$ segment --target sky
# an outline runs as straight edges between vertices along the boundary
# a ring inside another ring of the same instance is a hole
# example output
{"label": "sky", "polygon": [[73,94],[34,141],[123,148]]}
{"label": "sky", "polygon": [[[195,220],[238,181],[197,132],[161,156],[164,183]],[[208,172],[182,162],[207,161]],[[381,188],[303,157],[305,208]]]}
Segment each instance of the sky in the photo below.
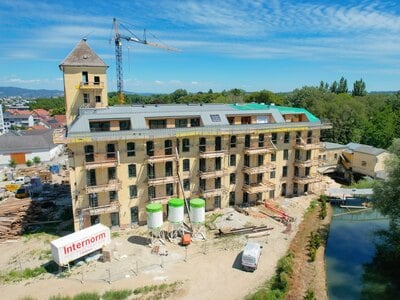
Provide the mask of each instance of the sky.
{"label": "sky", "polygon": [[135,35],[142,39],[145,28],[148,41],[179,49],[179,51],[168,51],[133,42],[123,41],[123,58],[124,90],[131,92],[171,93],[177,89],[185,89],[189,92],[207,92],[210,88],[215,92],[237,88],[250,92],[266,89],[275,92],[286,92],[305,86],[317,86],[321,80],[331,83],[343,76],[347,79],[350,91],[355,80],[364,79],[368,91],[400,91],[400,9],[399,0],[387,1],[357,1],[247,0],[201,1],[181,0],[134,0],[102,1],[90,0],[48,1],[0,0],[0,86],[11,86],[34,89],[52,89],[63,90],[62,74],[58,66],[82,38],[86,38],[89,45],[107,64],[108,91],[115,91],[117,87],[112,23],[114,16],[120,25],[120,33],[129,36]]}

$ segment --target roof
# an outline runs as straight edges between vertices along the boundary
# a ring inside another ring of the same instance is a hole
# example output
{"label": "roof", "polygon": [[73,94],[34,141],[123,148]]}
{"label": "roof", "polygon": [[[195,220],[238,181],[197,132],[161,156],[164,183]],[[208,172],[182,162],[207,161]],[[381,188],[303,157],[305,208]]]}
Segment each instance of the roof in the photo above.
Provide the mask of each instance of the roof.
{"label": "roof", "polygon": [[86,39],[82,39],[69,54],[60,65],[60,69],[65,66],[77,66],[98,67],[107,67],[103,60],[92,50],[86,42]]}
{"label": "roof", "polygon": [[49,111],[48,111],[44,109],[35,109],[31,112],[39,116],[43,116],[46,117],[50,115]]}
{"label": "roof", "polygon": [[[257,105],[253,107],[248,104],[239,104],[235,105],[229,104],[168,104],[162,105],[159,104],[155,105],[128,105],[94,109],[95,108],[86,108],[80,109],[79,116],[72,124],[68,131],[71,134],[90,133],[89,121],[99,120],[126,119],[130,120],[132,131],[151,133],[146,124],[146,119],[175,118],[200,118],[203,126],[196,129],[218,128],[231,129],[239,129],[240,126],[247,126],[248,129],[250,125],[242,125],[230,126],[227,116],[244,116],[242,115],[262,116],[271,115],[276,123],[268,123],[267,119],[261,117],[257,124],[252,124],[253,127],[268,128],[287,126],[296,127],[321,126],[321,122],[317,117],[310,118],[309,122],[286,122],[282,111],[286,111],[284,108],[271,105]],[[291,113],[306,113],[306,109],[290,109]],[[176,128],[180,132],[194,129],[189,127],[187,128]],[[157,129],[155,134],[159,134],[162,130]],[[107,135],[107,132],[101,132],[100,135]],[[168,129],[171,134],[174,129]],[[115,135],[115,132],[111,134]]]}
{"label": "roof", "polygon": [[0,137],[0,153],[8,153],[31,152],[41,150],[48,150],[52,149],[57,146],[53,142],[53,130],[45,129],[47,130],[37,130],[15,131],[11,131],[1,136]]}
{"label": "roof", "polygon": [[16,115],[4,113],[3,115],[4,119],[28,119],[32,117],[32,118],[34,117],[30,114],[21,114],[23,115],[17,114]]}
{"label": "roof", "polygon": [[326,150],[343,149],[347,148],[347,146],[345,145],[340,144],[336,143],[328,142],[324,142],[324,147]]}
{"label": "roof", "polygon": [[349,150],[354,152],[358,152],[372,155],[377,156],[387,151],[385,149],[377,148],[367,145],[355,143],[350,143],[346,145]]}
{"label": "roof", "polygon": [[66,121],[66,116],[64,115],[55,115],[53,116],[54,118],[59,124],[64,126],[65,124],[66,126],[67,119]]}
{"label": "roof", "polygon": [[373,193],[373,189],[353,189],[347,188],[349,189],[343,188],[328,188],[327,191],[328,195],[368,195],[372,195]]}
{"label": "roof", "polygon": [[30,115],[31,113],[31,111],[27,110],[10,109],[9,109],[5,112],[8,112],[13,115]]}

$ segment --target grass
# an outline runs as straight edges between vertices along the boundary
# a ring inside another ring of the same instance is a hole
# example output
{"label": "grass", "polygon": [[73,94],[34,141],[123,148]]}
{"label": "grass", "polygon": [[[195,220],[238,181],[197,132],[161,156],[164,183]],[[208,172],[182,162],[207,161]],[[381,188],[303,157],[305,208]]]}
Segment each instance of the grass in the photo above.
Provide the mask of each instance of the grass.
{"label": "grass", "polygon": [[37,277],[45,273],[47,273],[47,270],[42,265],[41,267],[31,268],[27,268],[23,270],[20,271],[16,270],[12,270],[8,272],[4,272],[0,273],[0,283],[3,283],[16,282],[33,278]]}
{"label": "grass", "polygon": [[132,294],[132,290],[126,289],[122,289],[124,290],[111,290],[106,292],[102,295],[102,299],[107,300],[122,300],[126,299]]}
{"label": "grass", "polygon": [[38,232],[36,233],[28,233],[23,235],[24,239],[24,243],[25,243],[33,239],[38,240],[42,240],[50,242],[51,241],[55,239],[59,238],[59,236],[53,234],[49,234],[45,232]]}
{"label": "grass", "polygon": [[78,294],[73,297],[72,299],[75,300],[99,300],[101,299],[100,295],[96,292],[84,292],[79,294]]}
{"label": "grass", "polygon": [[223,215],[224,214],[218,213],[213,213],[208,215],[207,214],[205,222],[205,226],[208,230],[212,230],[216,229],[215,225],[214,223],[217,218]]}
{"label": "grass", "polygon": [[310,213],[310,212],[314,211],[315,208],[319,205],[318,200],[312,200],[310,203],[309,207],[307,209],[306,213]]}
{"label": "grass", "polygon": [[150,295],[149,299],[162,299],[167,298],[176,292],[179,287],[183,284],[181,281],[177,281],[170,284],[166,284],[166,283],[158,285],[151,285],[138,288],[137,287],[134,291],[133,289],[133,294],[137,296],[140,296],[140,299],[146,295]]}
{"label": "grass", "polygon": [[293,254],[289,253],[283,257],[279,260],[277,265],[276,274],[270,280],[265,282],[264,284],[259,290],[252,294],[249,295],[244,299],[249,300],[280,300],[284,299],[287,292],[288,292],[290,275],[292,274]]}
{"label": "grass", "polygon": [[112,232],[111,237],[114,238],[120,237],[120,233],[118,232]]}

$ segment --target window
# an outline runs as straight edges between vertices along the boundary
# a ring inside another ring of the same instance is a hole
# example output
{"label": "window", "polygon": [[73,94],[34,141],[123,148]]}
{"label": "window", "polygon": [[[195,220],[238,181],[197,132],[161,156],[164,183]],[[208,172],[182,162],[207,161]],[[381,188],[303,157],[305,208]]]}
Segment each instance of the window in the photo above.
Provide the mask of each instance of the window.
{"label": "window", "polygon": [[301,131],[297,131],[296,134],[296,144],[300,144],[301,142],[301,138],[302,140],[301,135]]}
{"label": "window", "polygon": [[233,191],[234,192],[230,192],[229,195],[229,206],[234,206],[235,204],[235,192]]}
{"label": "window", "polygon": [[334,153],[334,159],[336,160],[338,158],[338,154],[336,153]]}
{"label": "window", "polygon": [[201,190],[205,190],[206,188],[206,180],[204,179],[200,179],[199,181],[199,185]]}
{"label": "window", "polygon": [[251,124],[251,117],[241,117],[241,124]]}
{"label": "window", "polygon": [[172,183],[168,183],[167,185],[166,183],[166,195],[168,196],[172,196],[173,194],[173,185]]}
{"label": "window", "polygon": [[189,139],[185,138],[182,141],[182,152],[189,152],[190,150],[190,143]]}
{"label": "window", "polygon": [[202,158],[199,160],[199,170],[203,172],[207,171],[206,170],[206,159]]}
{"label": "window", "polygon": [[89,206],[92,207],[97,207],[98,205],[98,195],[96,193],[93,193],[89,194]]}
{"label": "window", "polygon": [[366,161],[362,161],[361,164],[363,167],[367,166],[367,162]]}
{"label": "window", "polygon": [[172,155],[172,140],[165,140],[164,143],[164,149],[165,155]]}
{"label": "window", "polygon": [[270,174],[270,178],[272,179],[276,177],[275,171],[271,171]]}
{"label": "window", "polygon": [[245,146],[246,148],[250,147],[250,143],[251,139],[250,135],[245,135]]}
{"label": "window", "polygon": [[116,158],[116,145],[114,144],[107,144],[106,147],[106,154],[107,158]]}
{"label": "window", "polygon": [[175,119],[175,126],[176,128],[180,128],[187,127],[188,123],[188,120],[186,119]]}
{"label": "window", "polygon": [[188,159],[184,159],[183,162],[183,171],[185,172],[190,171],[190,160]]}
{"label": "window", "polygon": [[94,121],[89,123],[90,131],[91,132],[97,132],[110,131],[110,122],[108,121]]}
{"label": "window", "polygon": [[249,185],[250,183],[250,179],[249,175],[245,173],[244,176],[244,183],[245,185]]}
{"label": "window", "polygon": [[283,166],[282,169],[282,177],[287,177],[288,173],[288,167],[287,166]]}
{"label": "window", "polygon": [[263,173],[259,173],[258,175],[257,173],[257,184],[258,184],[262,183],[263,179]]}
{"label": "window", "polygon": [[283,159],[286,160],[288,160],[289,156],[289,150],[288,149],[284,149],[283,155]]}
{"label": "window", "polygon": [[83,100],[85,104],[90,103],[90,98],[88,93],[84,93],[83,96]]}
{"label": "window", "polygon": [[184,179],[183,182],[183,187],[184,191],[190,191],[190,179]]}
{"label": "window", "polygon": [[221,164],[221,157],[216,157],[215,160],[215,170],[221,170],[222,165]]}
{"label": "window", "polygon": [[94,83],[95,85],[99,85],[100,83],[100,77],[98,76],[94,76]]}
{"label": "window", "polygon": [[281,190],[281,196],[286,196],[286,183],[282,183]]}
{"label": "window", "polygon": [[172,176],[173,172],[173,165],[171,161],[169,161],[165,163],[165,176]]}
{"label": "window", "polygon": [[312,154],[311,150],[307,150],[306,153],[306,160],[311,160],[311,154]]}
{"label": "window", "polygon": [[156,120],[149,120],[149,128],[151,129],[155,129],[166,128],[166,120],[164,119],[160,119]]}
{"label": "window", "polygon": [[116,169],[115,167],[111,167],[109,168],[108,169],[108,180],[115,180],[116,178]]}
{"label": "window", "polygon": [[244,166],[249,167],[250,167],[250,156],[248,155],[244,155]]}
{"label": "window", "polygon": [[130,185],[129,188],[129,198],[136,198],[137,196],[137,186],[135,185]]}
{"label": "window", "polygon": [[269,199],[274,199],[275,195],[275,190],[271,190],[270,192],[269,190]]}
{"label": "window", "polygon": [[230,182],[231,186],[232,184],[236,184],[236,173],[230,173]]}
{"label": "window", "polygon": [[205,152],[206,150],[206,139],[203,137],[202,136],[199,140],[199,151],[201,152]]}
{"label": "window", "polygon": [[128,165],[128,175],[130,178],[135,177],[137,176],[136,169],[136,164],[132,164]]}
{"label": "window", "polygon": [[276,161],[276,153],[271,153],[271,161]]}
{"label": "window", "polygon": [[214,199],[214,208],[221,208],[221,196],[215,196]]}
{"label": "window", "polygon": [[101,96],[100,95],[96,95],[95,98],[96,103],[100,103],[101,101]]}
{"label": "window", "polygon": [[271,142],[275,144],[276,142],[277,144],[277,133],[272,133],[271,136]]}
{"label": "window", "polygon": [[231,156],[230,154],[229,165],[230,166],[236,166],[236,156],[237,155],[233,154]]}
{"label": "window", "polygon": [[218,136],[216,137],[215,138],[215,151],[220,151],[221,149],[221,138],[222,137]]}
{"label": "window", "polygon": [[305,170],[305,176],[310,176],[310,167],[306,167]]}
{"label": "window", "polygon": [[148,195],[150,199],[152,199],[156,197],[156,191],[154,186],[149,186],[148,189]]}
{"label": "window", "polygon": [[264,134],[259,134],[258,141],[258,147],[264,147]]}
{"label": "window", "polygon": [[231,136],[230,139],[230,147],[232,148],[236,148],[237,138],[236,136]]}
{"label": "window", "polygon": [[117,192],[115,191],[110,191],[109,194],[109,198],[110,202],[115,201],[117,198]]}
{"label": "window", "polygon": [[215,189],[220,189],[221,187],[221,177],[214,178],[216,179],[214,181],[215,185]]}
{"label": "window", "polygon": [[211,121],[214,122],[221,122],[221,120],[220,115],[215,114],[211,114],[213,115],[210,115]]}
{"label": "window", "polygon": [[193,127],[199,127],[200,125],[200,118],[191,118],[190,121],[190,126]]}
{"label": "window", "polygon": [[83,71],[82,74],[82,82],[86,85],[87,85],[89,81],[88,77],[88,73],[87,71]]}
{"label": "window", "polygon": [[258,155],[258,166],[262,166],[264,163],[264,155]]}
{"label": "window", "polygon": [[84,147],[85,157],[85,161],[88,162],[93,162],[94,160],[94,149],[93,145],[87,145],[85,146]]}
{"label": "window", "polygon": [[149,179],[154,179],[155,177],[155,170],[154,165],[150,164],[148,164],[147,167],[147,174]]}
{"label": "window", "polygon": [[96,186],[96,174],[95,169],[90,169],[92,170],[87,170],[86,174],[87,184],[89,186]]}
{"label": "window", "polygon": [[300,160],[300,151],[301,150],[297,149],[295,151],[295,158],[296,160]]}
{"label": "window", "polygon": [[129,130],[131,129],[130,126],[131,128],[130,124],[130,120],[120,120],[119,123],[119,129],[122,130]]}
{"label": "window", "polygon": [[154,142],[152,141],[147,141],[146,144],[146,154],[149,156],[154,156]]}
{"label": "window", "polygon": [[294,176],[297,177],[299,176],[299,168],[296,166],[295,165],[294,172]]}
{"label": "window", "polygon": [[128,142],[127,145],[127,155],[128,157],[135,156],[135,143],[133,142]]}
{"label": "window", "polygon": [[307,136],[307,144],[311,144],[312,142],[312,131],[308,131]]}
{"label": "window", "polygon": [[285,132],[284,135],[284,143],[289,143],[290,141],[290,132]]}

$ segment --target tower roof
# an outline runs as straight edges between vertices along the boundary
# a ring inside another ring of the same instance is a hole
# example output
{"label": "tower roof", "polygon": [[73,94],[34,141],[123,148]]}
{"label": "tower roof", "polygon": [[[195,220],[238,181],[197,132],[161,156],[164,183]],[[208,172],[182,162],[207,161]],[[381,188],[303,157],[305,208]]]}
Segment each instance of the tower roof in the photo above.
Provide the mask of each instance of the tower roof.
{"label": "tower roof", "polygon": [[65,66],[76,66],[97,67],[107,67],[103,60],[92,50],[86,42],[86,39],[82,39],[69,54],[60,65],[60,70]]}

